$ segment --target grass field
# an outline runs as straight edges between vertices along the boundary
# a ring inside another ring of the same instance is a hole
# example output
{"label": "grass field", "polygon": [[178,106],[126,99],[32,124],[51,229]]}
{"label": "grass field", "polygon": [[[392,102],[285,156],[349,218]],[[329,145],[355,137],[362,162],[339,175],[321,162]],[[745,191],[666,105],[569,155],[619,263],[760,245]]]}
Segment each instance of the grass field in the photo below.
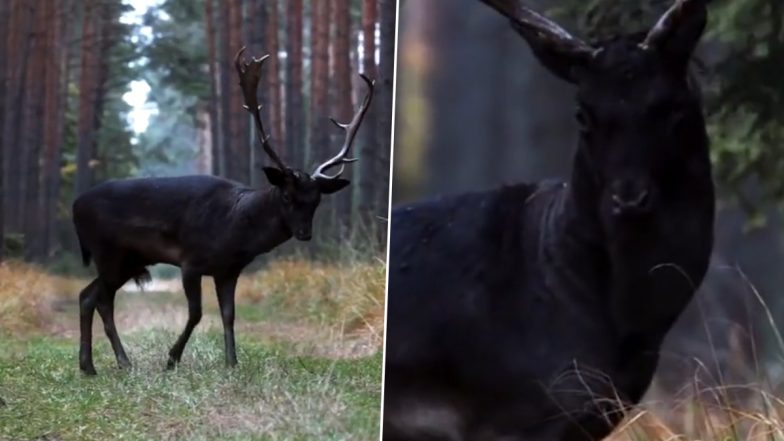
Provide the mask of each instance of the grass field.
{"label": "grass field", "polygon": [[164,371],[166,354],[187,320],[187,305],[181,292],[120,292],[116,309],[117,328],[135,367],[129,372],[117,370],[110,346],[96,317],[94,354],[98,378],[85,378],[77,369],[78,309],[77,294],[84,281],[49,276],[33,268],[19,265],[0,266],[0,400],[0,440],[211,439],[240,440],[377,440],[379,421],[384,268],[379,262],[355,262],[348,267],[293,260],[274,263],[256,275],[245,277],[239,285],[236,328],[239,366],[232,370],[223,366],[223,338],[214,295],[204,287],[205,315],[186,349],[181,365],[174,371]]}

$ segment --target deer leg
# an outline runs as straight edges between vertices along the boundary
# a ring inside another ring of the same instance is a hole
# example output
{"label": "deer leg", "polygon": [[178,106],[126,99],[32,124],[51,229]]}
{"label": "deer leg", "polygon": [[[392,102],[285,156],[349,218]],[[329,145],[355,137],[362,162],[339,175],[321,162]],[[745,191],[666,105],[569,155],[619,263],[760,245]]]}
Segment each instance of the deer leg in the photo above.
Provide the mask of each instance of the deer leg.
{"label": "deer leg", "polygon": [[116,294],[116,289],[109,288],[105,283],[101,290],[101,294],[98,298],[97,307],[98,312],[103,322],[106,335],[110,342],[120,369],[127,369],[131,368],[131,364],[125,352],[116,329],[114,319],[114,302]]}
{"label": "deer leg", "polygon": [[191,335],[193,330],[200,321],[202,316],[201,275],[192,273],[183,269],[182,283],[188,303],[188,319],[185,328],[183,332],[172,347],[169,353],[169,358],[167,364],[167,369],[173,369],[180,360],[186,344]]}
{"label": "deer leg", "polygon": [[237,360],[234,333],[235,303],[235,291],[238,275],[226,276],[228,277],[215,278],[215,283],[224,331],[225,357],[226,365],[232,367],[237,365]]}
{"label": "deer leg", "polygon": [[92,356],[92,330],[93,318],[100,289],[100,279],[97,278],[81,291],[79,298],[80,310],[80,338],[79,361],[80,370],[87,375],[96,375],[97,373],[94,366]]}

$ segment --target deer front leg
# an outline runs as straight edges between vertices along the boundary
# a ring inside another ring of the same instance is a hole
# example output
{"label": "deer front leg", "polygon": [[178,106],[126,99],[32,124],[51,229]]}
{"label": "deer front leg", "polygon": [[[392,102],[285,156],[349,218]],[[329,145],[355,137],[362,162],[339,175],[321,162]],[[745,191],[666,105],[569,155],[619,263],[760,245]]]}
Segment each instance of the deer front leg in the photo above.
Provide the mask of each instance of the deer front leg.
{"label": "deer front leg", "polygon": [[235,303],[235,291],[238,275],[239,274],[227,276],[215,277],[215,283],[224,331],[225,355],[226,365],[230,367],[236,366],[237,362],[234,333]]}
{"label": "deer front leg", "polygon": [[200,321],[202,317],[201,275],[191,272],[183,267],[182,278],[183,287],[188,303],[188,318],[185,329],[170,350],[167,365],[167,369],[172,370],[180,360],[186,344],[196,326]]}

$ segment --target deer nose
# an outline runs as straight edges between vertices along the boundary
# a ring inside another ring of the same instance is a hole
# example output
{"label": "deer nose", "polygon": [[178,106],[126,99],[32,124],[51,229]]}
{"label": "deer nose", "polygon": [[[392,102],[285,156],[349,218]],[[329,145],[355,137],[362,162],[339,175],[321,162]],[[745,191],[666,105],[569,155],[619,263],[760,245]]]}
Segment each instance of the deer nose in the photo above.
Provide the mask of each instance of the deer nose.
{"label": "deer nose", "polygon": [[305,230],[298,230],[296,235],[297,239],[301,240],[302,241],[307,241],[311,240],[312,236],[312,232]]}
{"label": "deer nose", "polygon": [[613,214],[617,215],[626,214],[643,214],[649,212],[652,207],[652,200],[650,187],[647,184],[640,181],[628,180],[620,180],[613,183],[611,197],[612,200]]}

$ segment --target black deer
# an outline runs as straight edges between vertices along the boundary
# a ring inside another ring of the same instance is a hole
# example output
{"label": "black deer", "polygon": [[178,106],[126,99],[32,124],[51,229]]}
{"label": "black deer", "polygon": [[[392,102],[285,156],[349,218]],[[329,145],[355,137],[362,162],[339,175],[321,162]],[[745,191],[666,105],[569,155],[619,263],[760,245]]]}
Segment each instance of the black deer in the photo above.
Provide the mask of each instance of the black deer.
{"label": "black deer", "polygon": [[[146,266],[158,263],[177,265],[182,269],[182,283],[188,302],[188,319],[185,329],[170,350],[167,367],[172,368],[179,362],[188,339],[202,316],[201,293],[201,276],[212,276],[215,283],[224,330],[226,364],[233,367],[237,363],[233,326],[235,309],[234,292],[239,273],[258,255],[267,252],[293,237],[305,241],[310,240],[312,220],[323,195],[337,192],[348,185],[350,181],[340,178],[346,164],[357,160],[347,156],[373,96],[374,82],[363,76],[368,92],[360,108],[349,124],[334,123],[345,131],[345,141],[338,154],[322,164],[311,174],[289,168],[275,152],[263,127],[256,93],[265,57],[246,62],[241,58],[244,48],[237,53],[235,60],[246,108],[252,114],[259,142],[276,166],[263,168],[271,187],[264,190],[253,189],[215,176],[195,176],[117,180],[100,184],[82,194],[73,204],[73,217],[85,266],[93,259],[99,275],[80,294],[80,342],[79,365],[84,374],[96,374],[92,359],[92,322],[96,307],[121,369],[131,366],[121,343],[114,324],[113,308],[116,291],[130,279],[141,280],[149,277]],[[335,175],[327,175],[327,170],[341,166]]]}
{"label": "black deer", "polygon": [[598,440],[616,427],[629,403],[639,402],[655,371],[661,342],[704,278],[712,248],[715,199],[704,119],[699,94],[688,74],[691,55],[705,27],[707,15],[705,0],[678,0],[647,34],[621,36],[590,45],[515,0],[482,0],[510,20],[514,29],[526,40],[541,63],[559,77],[576,85],[580,135],[570,178],[565,182],[512,185],[486,192],[463,194],[397,208],[392,212],[386,354],[384,440]]}

